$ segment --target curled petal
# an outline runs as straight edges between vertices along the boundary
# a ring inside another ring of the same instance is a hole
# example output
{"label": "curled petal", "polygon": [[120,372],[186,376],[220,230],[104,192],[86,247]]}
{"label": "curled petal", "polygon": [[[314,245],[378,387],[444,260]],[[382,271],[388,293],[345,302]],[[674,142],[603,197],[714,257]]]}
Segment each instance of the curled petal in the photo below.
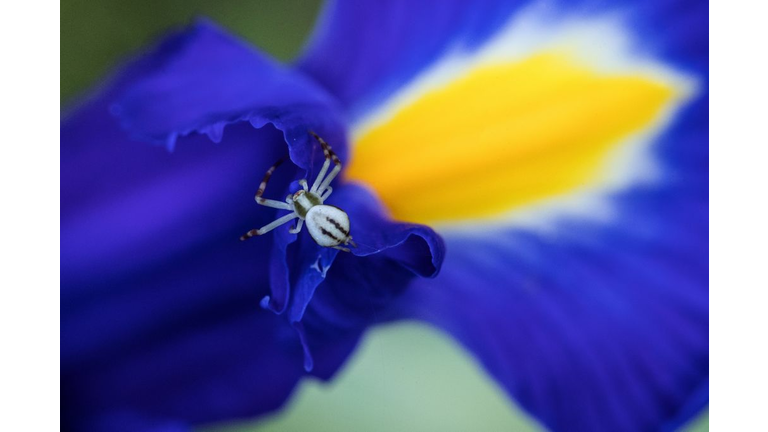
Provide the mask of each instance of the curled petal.
{"label": "curled petal", "polygon": [[313,141],[305,132],[312,127],[336,145],[335,151],[343,157],[345,153],[343,127],[333,98],[300,74],[291,71],[205,20],[200,20],[188,30],[168,39],[142,60],[144,67],[120,92],[110,108],[125,129],[136,138],[165,144],[172,149],[178,137],[196,133],[206,134],[215,142],[220,141],[226,125],[246,120],[258,129],[269,122],[283,131],[294,163],[306,169],[309,165]]}
{"label": "curled petal", "polygon": [[[351,223],[350,233],[357,246],[348,253],[318,246],[308,235],[300,235],[284,262],[279,254],[273,260],[272,274],[281,274],[286,282],[281,303],[277,303],[274,297],[266,297],[261,304],[278,313],[285,313],[298,331],[305,349],[305,369],[313,369],[313,353],[317,350],[326,350],[330,346],[353,347],[360,332],[373,321],[374,316],[405,290],[411,280],[418,277],[434,278],[439,272],[445,255],[445,247],[441,238],[431,229],[422,225],[395,222],[387,216],[382,206],[369,191],[357,185],[345,184],[335,190],[328,203],[342,208],[348,213]],[[316,372],[320,376],[330,376],[330,373]]]}

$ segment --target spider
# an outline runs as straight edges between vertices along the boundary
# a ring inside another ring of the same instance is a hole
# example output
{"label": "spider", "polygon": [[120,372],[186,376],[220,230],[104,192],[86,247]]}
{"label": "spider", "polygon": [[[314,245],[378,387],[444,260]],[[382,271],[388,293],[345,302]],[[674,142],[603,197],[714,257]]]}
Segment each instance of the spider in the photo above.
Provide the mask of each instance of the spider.
{"label": "spider", "polygon": [[[338,207],[323,204],[334,190],[330,186],[331,181],[337,176],[341,169],[341,162],[325,141],[314,132],[308,131],[322,146],[325,159],[324,163],[317,177],[309,189],[306,178],[299,181],[302,188],[293,194],[287,196],[285,202],[262,198],[264,191],[271,176],[277,167],[282,163],[282,159],[278,161],[268,169],[255,195],[255,201],[261,205],[278,209],[291,210],[291,212],[260,228],[251,230],[239,238],[241,241],[264,234],[294,219],[299,218],[298,224],[288,231],[295,234],[300,232],[305,221],[310,235],[316,243],[322,246],[349,252],[349,249],[340,245],[357,247],[349,234],[350,224],[348,215]],[[332,160],[335,167],[325,176]]]}

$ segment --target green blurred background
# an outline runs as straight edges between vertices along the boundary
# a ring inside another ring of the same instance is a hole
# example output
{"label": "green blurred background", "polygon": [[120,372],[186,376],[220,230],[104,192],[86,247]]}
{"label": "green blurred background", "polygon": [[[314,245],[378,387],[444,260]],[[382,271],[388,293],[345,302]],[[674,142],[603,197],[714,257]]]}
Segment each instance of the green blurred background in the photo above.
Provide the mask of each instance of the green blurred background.
{"label": "green blurred background", "polygon": [[[284,410],[267,418],[207,427],[206,432],[265,431],[475,431],[537,431],[541,429],[507,397],[470,356],[448,337],[429,327],[415,323],[403,323],[378,328],[368,333],[356,353],[332,383],[325,384],[306,379],[297,389]],[[61,4],[61,104],[65,106],[96,83],[123,59],[159,38],[170,29],[188,24],[197,16],[207,16],[280,60],[288,61],[298,53],[310,32],[322,2],[314,0],[228,0],[212,3],[199,0],[134,1],[114,0],[95,2],[64,0]],[[709,430],[706,411],[688,427],[689,432]]]}

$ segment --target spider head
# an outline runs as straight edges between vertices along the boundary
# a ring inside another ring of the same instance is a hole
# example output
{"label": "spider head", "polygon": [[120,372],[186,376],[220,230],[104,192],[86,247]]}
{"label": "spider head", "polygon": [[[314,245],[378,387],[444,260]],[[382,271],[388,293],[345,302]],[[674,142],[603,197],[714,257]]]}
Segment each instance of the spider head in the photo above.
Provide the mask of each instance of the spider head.
{"label": "spider head", "polygon": [[292,197],[294,209],[298,215],[303,219],[306,215],[307,211],[314,206],[322,204],[322,200],[315,194],[304,190],[300,190],[295,192]]}

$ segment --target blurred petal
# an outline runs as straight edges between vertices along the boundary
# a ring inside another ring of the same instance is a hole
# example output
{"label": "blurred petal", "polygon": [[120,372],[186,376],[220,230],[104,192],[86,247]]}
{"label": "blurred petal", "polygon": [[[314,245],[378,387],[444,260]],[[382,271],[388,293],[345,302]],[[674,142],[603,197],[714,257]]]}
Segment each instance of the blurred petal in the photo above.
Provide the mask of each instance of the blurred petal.
{"label": "blurred petal", "polygon": [[[470,2],[458,0],[430,0],[415,2],[404,0],[381,2],[373,0],[333,0],[326,3],[322,18],[297,66],[330,91],[357,120],[411,83],[422,80],[422,74],[439,64],[476,52],[527,11],[537,8],[554,27],[564,17],[586,17],[607,14],[624,23],[646,47],[652,47],[656,54],[679,65],[702,70],[707,68],[708,44],[700,36],[707,32],[708,20],[707,4],[685,0],[665,1],[624,1],[608,2],[597,0],[541,1],[478,0]],[[528,43],[532,37],[546,43],[546,34],[520,34],[522,44]],[[598,40],[595,49],[617,41]]]}
{"label": "blurred petal", "polygon": [[504,1],[391,1],[387,2],[344,0],[336,0],[327,3],[319,26],[298,64],[299,68],[315,78],[353,112],[374,106],[411,79],[419,72],[434,62],[450,48],[470,47],[480,42],[506,21],[512,11],[517,9],[521,3]]}
{"label": "blurred petal", "polygon": [[217,147],[201,136],[190,137],[176,152],[126,140],[108,114],[98,115],[105,106],[99,99],[62,126],[62,196],[71,196],[62,207],[61,342],[63,417],[64,429],[112,430],[111,424],[125,424],[112,413],[134,416],[150,430],[157,424],[195,424],[235,417],[251,416],[280,407],[300,377],[302,356],[298,339],[278,318],[258,307],[259,298],[269,291],[266,278],[269,244],[242,244],[237,238],[253,224],[267,223],[271,212],[259,211],[250,199],[258,180],[252,171],[265,169],[273,158],[285,151],[281,135],[272,129],[256,131],[249,125],[234,126]]}
{"label": "blurred petal", "polygon": [[563,224],[556,234],[545,235],[517,230],[490,232],[484,237],[445,236],[449,252],[441,275],[433,281],[416,280],[398,301],[404,317],[425,319],[450,332],[478,357],[485,367],[517,402],[552,430],[656,430],[681,424],[707,404],[708,351],[707,206],[705,196],[679,197],[673,193],[645,191],[623,202],[623,218],[610,226],[572,221]]}
{"label": "blurred petal", "polygon": [[414,275],[427,278],[433,278],[439,273],[445,253],[445,248],[442,240],[431,228],[421,225],[392,221],[387,215],[384,207],[371,191],[357,184],[347,184],[329,199],[329,204],[348,202],[356,204],[347,211],[356,224],[350,231],[359,247],[351,248],[351,254],[359,257],[376,256],[384,257],[398,264]]}
{"label": "blurred petal", "polygon": [[131,412],[114,412],[91,420],[86,423],[78,425],[79,429],[84,432],[97,432],[101,431],[120,432],[133,432],[137,431],[154,432],[186,432],[191,429],[182,422],[169,421],[165,421],[143,417]]}
{"label": "blurred petal", "polygon": [[[349,179],[369,184],[397,219],[434,225],[446,241],[448,253],[442,273],[434,280],[416,280],[397,302],[400,317],[425,319],[447,330],[470,349],[502,386],[546,426],[555,430],[649,430],[675,428],[708,402],[708,50],[707,5],[695,2],[471,2],[370,3],[339,1],[326,10],[327,21],[298,65],[338,97],[355,121]],[[332,48],[343,52],[348,61],[328,65],[319,59]]]}

